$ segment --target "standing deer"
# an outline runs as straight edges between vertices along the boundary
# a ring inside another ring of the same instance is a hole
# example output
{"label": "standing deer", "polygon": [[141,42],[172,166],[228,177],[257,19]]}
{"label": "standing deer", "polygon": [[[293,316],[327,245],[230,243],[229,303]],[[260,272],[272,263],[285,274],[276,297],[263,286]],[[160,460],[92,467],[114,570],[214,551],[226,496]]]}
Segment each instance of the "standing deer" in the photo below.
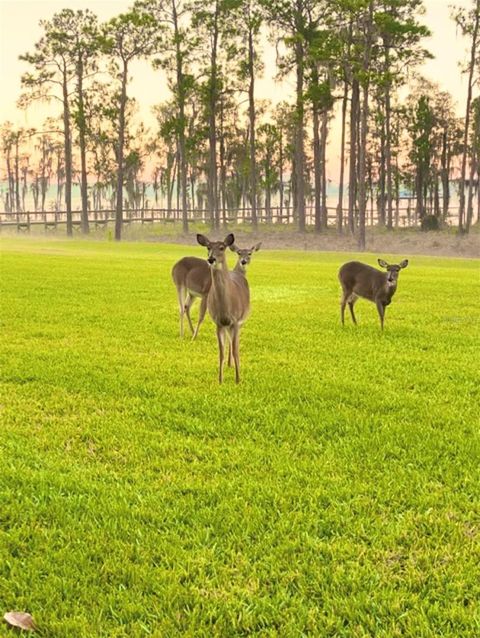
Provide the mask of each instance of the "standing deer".
{"label": "standing deer", "polygon": [[[192,334],[192,339],[196,339],[207,310],[207,297],[211,283],[211,277],[210,268],[206,260],[195,257],[184,257],[175,264],[172,270],[172,277],[177,290],[180,314],[180,336],[183,337],[183,319],[186,314]],[[248,249],[240,249],[234,243],[229,248],[239,256],[233,272],[246,273],[246,267],[250,264],[253,252],[260,250],[261,242]],[[201,302],[197,326],[194,330],[190,314],[190,310],[196,298],[200,298]]]}
{"label": "standing deer", "polygon": [[[172,278],[176,287],[178,299],[180,316],[180,336],[183,337],[184,331],[184,315],[186,314],[189,325],[194,339],[196,338],[200,326],[204,318],[206,310],[206,298],[210,289],[211,279],[209,268],[205,260],[195,257],[184,257],[177,262],[173,267],[172,272]],[[198,296],[201,300],[201,305],[198,323],[195,330],[194,330],[190,315],[190,308]]]}
{"label": "standing deer", "polygon": [[234,247],[234,234],[228,234],[224,241],[211,242],[205,235],[197,234],[197,242],[208,249],[208,256],[207,261],[210,267],[211,277],[211,284],[207,299],[207,307],[210,315],[216,325],[216,329],[219,349],[219,383],[223,382],[224,353],[226,336],[228,336],[235,366],[235,382],[240,383],[239,335],[241,326],[247,319],[250,309],[249,286],[244,273],[239,270],[229,271],[227,265],[225,253],[227,247]]}
{"label": "standing deer", "polygon": [[408,266],[408,259],[397,265],[389,265],[383,259],[378,259],[379,265],[388,271],[382,272],[368,265],[354,261],[346,263],[340,268],[338,276],[342,287],[343,293],[341,301],[341,321],[344,326],[345,305],[348,303],[353,322],[357,324],[354,312],[354,305],[359,296],[375,303],[379,314],[382,331],[384,327],[385,308],[389,305],[396,290],[400,270]]}

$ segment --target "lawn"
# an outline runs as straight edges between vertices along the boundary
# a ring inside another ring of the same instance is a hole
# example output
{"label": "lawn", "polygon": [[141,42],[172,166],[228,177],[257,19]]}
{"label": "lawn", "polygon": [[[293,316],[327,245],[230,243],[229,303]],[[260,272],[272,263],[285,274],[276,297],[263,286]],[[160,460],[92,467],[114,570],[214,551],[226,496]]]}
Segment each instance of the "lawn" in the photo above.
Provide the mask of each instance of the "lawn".
{"label": "lawn", "polygon": [[[223,386],[217,384],[217,346],[213,324],[207,316],[197,342],[179,338],[176,293],[169,274],[174,261],[186,254],[204,255],[205,250],[172,245],[4,238],[1,242],[0,557],[0,615],[12,609],[32,612],[39,627],[38,635],[56,638],[216,636],[473,637],[480,635],[480,552],[478,374],[480,299],[478,261],[411,256],[409,267],[401,273],[398,290],[386,313],[386,331],[381,333],[375,306],[361,299],[355,308],[360,325],[340,325],[338,267],[356,255],[262,250],[254,256],[249,272],[253,310],[241,336],[242,383],[236,387],[230,368]],[[361,259],[375,265],[376,255],[364,254]],[[12,634],[0,624],[0,636]]]}

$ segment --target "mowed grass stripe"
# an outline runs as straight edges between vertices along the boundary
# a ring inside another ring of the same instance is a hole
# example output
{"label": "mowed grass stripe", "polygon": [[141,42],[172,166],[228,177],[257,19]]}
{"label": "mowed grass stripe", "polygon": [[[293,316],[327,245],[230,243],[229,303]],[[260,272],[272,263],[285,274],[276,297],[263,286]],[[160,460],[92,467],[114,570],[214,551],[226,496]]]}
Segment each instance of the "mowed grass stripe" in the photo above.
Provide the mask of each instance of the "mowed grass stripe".
{"label": "mowed grass stripe", "polygon": [[45,637],[110,636],[478,636],[479,499],[478,374],[479,264],[473,260],[415,257],[401,274],[398,291],[386,314],[386,331],[381,335],[375,305],[360,300],[356,307],[359,326],[340,326],[338,267],[352,257],[375,265],[376,256],[262,250],[253,258],[249,273],[253,311],[240,336],[242,383],[236,387],[229,369],[223,387],[217,384],[217,346],[212,322],[207,317],[197,342],[179,340],[177,301],[169,270],[183,254],[205,254],[201,249],[159,244],[123,244],[10,239],[1,241],[1,363],[2,379],[0,457],[0,608],[25,609],[33,613]]}

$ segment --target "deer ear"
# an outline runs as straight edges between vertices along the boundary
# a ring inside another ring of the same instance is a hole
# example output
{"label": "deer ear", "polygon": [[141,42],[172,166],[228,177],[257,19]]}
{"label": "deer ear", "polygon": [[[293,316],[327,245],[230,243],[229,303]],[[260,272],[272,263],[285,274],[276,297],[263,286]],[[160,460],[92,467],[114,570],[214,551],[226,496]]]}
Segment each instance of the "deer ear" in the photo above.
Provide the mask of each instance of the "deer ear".
{"label": "deer ear", "polygon": [[224,242],[226,246],[231,246],[234,244],[235,238],[234,240],[234,236],[231,232],[225,239]]}
{"label": "deer ear", "polygon": [[252,251],[256,251],[260,250],[260,248],[262,244],[262,242],[259,242],[259,243],[252,247]]}
{"label": "deer ear", "polygon": [[405,268],[407,267],[409,262],[408,263],[408,259],[403,260],[400,264],[399,263],[400,268]]}
{"label": "deer ear", "polygon": [[208,248],[210,246],[210,242],[207,237],[201,234],[197,234],[196,236],[197,238],[197,242],[201,245]]}
{"label": "deer ear", "polygon": [[382,267],[384,268],[388,268],[388,263],[381,259],[378,259],[378,264]]}
{"label": "deer ear", "polygon": [[232,244],[229,246],[231,251],[234,252],[238,252],[239,249],[238,248],[236,245],[237,244]]}

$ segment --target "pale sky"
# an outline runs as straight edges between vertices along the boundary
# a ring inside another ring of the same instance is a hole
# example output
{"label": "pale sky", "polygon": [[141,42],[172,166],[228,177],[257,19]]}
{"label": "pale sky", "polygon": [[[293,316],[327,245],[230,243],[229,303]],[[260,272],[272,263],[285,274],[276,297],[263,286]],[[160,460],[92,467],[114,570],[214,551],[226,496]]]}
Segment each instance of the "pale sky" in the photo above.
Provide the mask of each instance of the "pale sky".
{"label": "pale sky", "polygon": [[[8,120],[22,126],[39,126],[46,115],[54,114],[54,104],[47,108],[36,104],[26,112],[17,110],[16,102],[20,94],[20,78],[29,66],[18,60],[19,55],[33,50],[34,43],[41,37],[42,31],[39,25],[40,19],[50,19],[54,13],[66,7],[76,10],[90,8],[103,21],[127,9],[133,3],[129,0],[0,0],[0,74],[2,90],[0,105],[0,124]],[[449,16],[451,4],[467,7],[471,6],[471,0],[424,0],[427,12],[423,20],[434,34],[425,44],[436,59],[427,62],[422,69],[424,75],[440,85],[441,89],[450,91],[458,104],[460,114],[464,107],[466,88],[465,78],[461,75],[458,63],[466,59],[466,43],[462,40]],[[161,102],[168,96],[164,79],[160,72],[153,70],[147,61],[132,64],[129,94],[136,97],[140,104],[140,116],[147,123],[151,123],[150,112],[152,106]],[[293,79],[286,84],[276,84],[273,78],[275,71],[275,53],[272,46],[267,44],[265,58],[265,75],[257,83],[257,97],[261,99],[270,98],[274,103],[293,96]],[[336,125],[332,130],[332,138],[336,137]]]}

